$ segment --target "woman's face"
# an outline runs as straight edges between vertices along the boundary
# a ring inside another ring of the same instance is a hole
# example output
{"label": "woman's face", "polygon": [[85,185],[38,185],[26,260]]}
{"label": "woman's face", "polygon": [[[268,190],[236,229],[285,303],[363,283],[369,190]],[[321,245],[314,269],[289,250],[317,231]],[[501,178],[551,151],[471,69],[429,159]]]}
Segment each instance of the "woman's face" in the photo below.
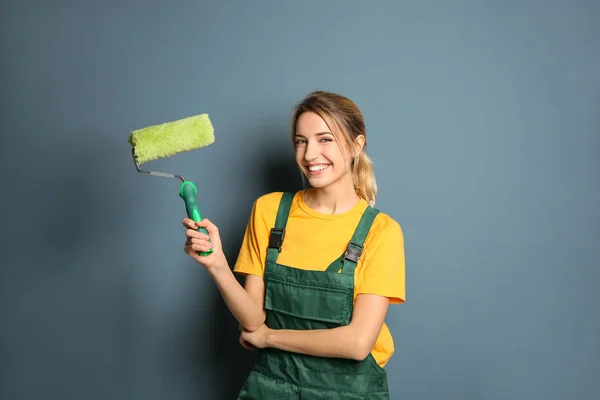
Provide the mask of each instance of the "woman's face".
{"label": "woman's face", "polygon": [[295,147],[296,149],[296,161],[300,169],[309,181],[312,187],[324,187],[345,178],[350,177],[351,181],[351,158],[343,155],[341,148],[345,145],[339,143],[325,122],[318,114],[311,112],[304,112],[298,119],[296,125]]}

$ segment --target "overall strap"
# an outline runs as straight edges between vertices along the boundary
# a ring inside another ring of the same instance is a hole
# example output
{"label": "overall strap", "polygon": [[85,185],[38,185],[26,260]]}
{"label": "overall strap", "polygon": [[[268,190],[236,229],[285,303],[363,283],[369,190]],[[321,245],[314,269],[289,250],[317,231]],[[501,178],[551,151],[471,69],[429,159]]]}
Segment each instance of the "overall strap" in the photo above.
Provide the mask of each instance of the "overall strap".
{"label": "overall strap", "polygon": [[276,218],[275,225],[271,230],[269,239],[266,262],[275,264],[277,260],[278,256],[282,249],[283,242],[285,235],[285,229],[293,198],[295,194],[290,192],[284,192],[281,198]]}
{"label": "overall strap", "polygon": [[380,211],[370,206],[364,212],[358,225],[352,237],[342,258],[342,273],[353,276],[355,268],[362,253],[364,247],[364,243],[375,218]]}

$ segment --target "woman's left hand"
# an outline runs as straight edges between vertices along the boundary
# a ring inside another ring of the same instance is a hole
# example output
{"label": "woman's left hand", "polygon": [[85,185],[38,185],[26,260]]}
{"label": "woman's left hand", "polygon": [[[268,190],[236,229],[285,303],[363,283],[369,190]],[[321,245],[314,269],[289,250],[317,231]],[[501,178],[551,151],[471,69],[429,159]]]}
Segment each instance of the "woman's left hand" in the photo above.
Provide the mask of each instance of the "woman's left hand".
{"label": "woman's left hand", "polygon": [[241,334],[241,338],[255,347],[261,349],[267,347],[266,340],[267,336],[273,331],[264,324],[262,324],[259,328],[254,331],[250,332],[251,331],[242,330]]}

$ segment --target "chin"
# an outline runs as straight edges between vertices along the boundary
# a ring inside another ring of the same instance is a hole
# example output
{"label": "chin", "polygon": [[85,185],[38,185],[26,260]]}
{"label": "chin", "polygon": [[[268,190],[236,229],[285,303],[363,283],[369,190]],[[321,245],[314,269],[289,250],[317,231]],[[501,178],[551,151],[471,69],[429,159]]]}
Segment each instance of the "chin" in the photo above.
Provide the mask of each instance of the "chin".
{"label": "chin", "polygon": [[326,179],[305,176],[309,184],[312,188],[324,188],[331,185],[332,184],[338,180],[330,178]]}
{"label": "chin", "polygon": [[328,186],[328,183],[314,182],[313,182],[310,180],[308,180],[308,182],[311,188],[319,189]]}

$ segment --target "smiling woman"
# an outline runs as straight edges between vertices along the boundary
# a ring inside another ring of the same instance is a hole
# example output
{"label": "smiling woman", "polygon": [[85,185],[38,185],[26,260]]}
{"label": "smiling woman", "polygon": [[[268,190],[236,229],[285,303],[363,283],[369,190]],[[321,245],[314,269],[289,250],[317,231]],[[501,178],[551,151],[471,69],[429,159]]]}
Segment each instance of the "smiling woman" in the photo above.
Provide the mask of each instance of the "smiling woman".
{"label": "smiling woman", "polygon": [[[223,253],[217,227],[207,220],[196,223],[188,219],[184,220],[187,232],[186,252],[204,266],[213,278],[229,309],[241,325],[240,343],[247,349],[259,349],[259,357],[237,399],[263,399],[312,397],[334,399],[389,399],[385,366],[394,352],[394,342],[385,321],[389,304],[405,302],[405,274],[404,239],[400,225],[389,216],[374,208],[377,188],[371,161],[366,153],[366,132],[362,114],[352,101],[338,94],[320,91],[310,94],[298,104],[293,113],[291,131],[298,167],[312,187],[295,193],[275,192],[261,196],[254,204],[234,271],[245,276],[244,288],[237,282]],[[212,246],[212,255],[199,256],[197,251],[205,251]],[[208,236],[196,231],[197,226],[206,227]]]}
{"label": "smiling woman", "polygon": [[[370,205],[374,205],[377,190],[372,163],[366,152],[366,131],[363,117],[358,107],[348,98],[332,93],[320,91],[316,91],[307,96],[296,108],[293,113],[291,132],[296,148],[296,160],[302,172],[309,178],[310,186],[323,188],[334,182],[336,188],[354,188],[350,190],[363,197]],[[313,177],[322,177],[325,179],[310,179]],[[342,180],[351,180],[352,185]],[[329,174],[320,173],[328,169]]]}

